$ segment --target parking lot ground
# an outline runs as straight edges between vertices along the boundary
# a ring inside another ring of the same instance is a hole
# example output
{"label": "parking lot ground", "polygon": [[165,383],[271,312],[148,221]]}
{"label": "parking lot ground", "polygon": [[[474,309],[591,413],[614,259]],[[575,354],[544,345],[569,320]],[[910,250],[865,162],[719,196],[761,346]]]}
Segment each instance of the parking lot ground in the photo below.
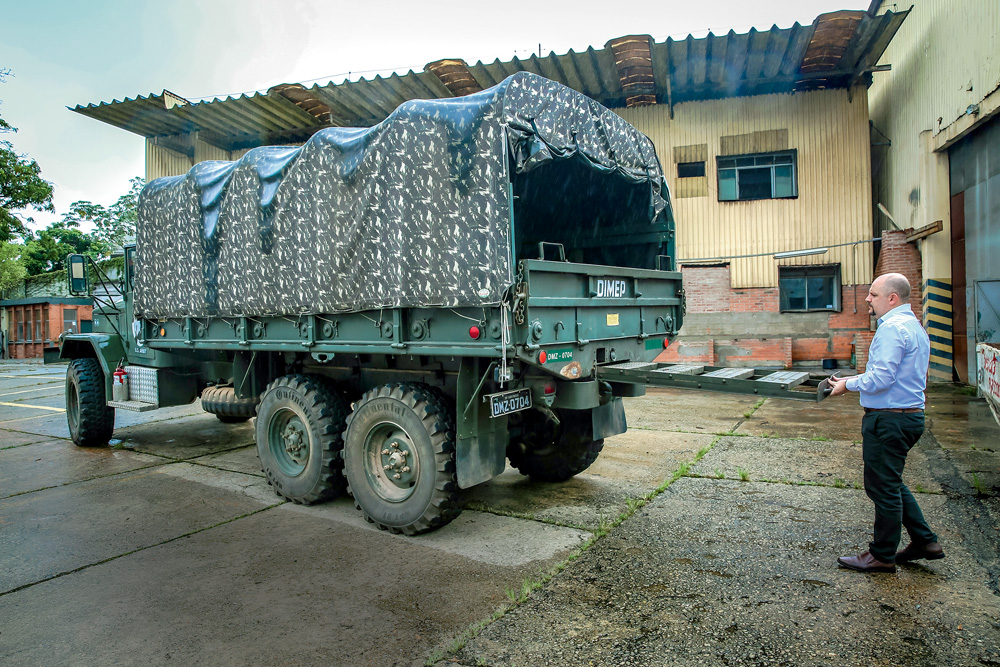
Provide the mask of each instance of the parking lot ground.
{"label": "parking lot ground", "polygon": [[630,433],[607,440],[597,463],[565,484],[537,484],[512,470],[466,493],[467,510],[447,527],[414,539],[388,534],[366,524],[348,497],[310,508],[286,503],[272,493],[258,468],[251,424],[223,425],[195,404],[145,413],[119,413],[112,447],[81,450],[68,441],[62,395],[64,367],[3,362],[0,376],[0,665],[422,665],[983,665],[1000,664],[999,567],[1000,517],[996,495],[976,493],[969,473],[996,469],[1000,426],[978,421],[975,398],[950,394],[940,415],[929,411],[931,428],[910,455],[906,476],[948,553],[946,560],[901,568],[896,575],[864,575],[837,569],[836,556],[861,552],[870,537],[872,510],[860,484],[859,410],[855,399],[789,404],[738,396],[661,389],[626,402]]}
{"label": "parking lot ground", "polygon": [[871,507],[860,490],[683,477],[599,542],[534,596],[470,640],[450,665],[680,665],[911,665],[995,665],[1000,657],[1000,610],[995,590],[985,583],[990,576],[963,540],[965,517],[952,512],[944,495],[921,496],[928,519],[938,528],[949,555],[944,561],[901,567],[897,574],[867,575],[836,568],[836,556],[859,553],[871,528]]}

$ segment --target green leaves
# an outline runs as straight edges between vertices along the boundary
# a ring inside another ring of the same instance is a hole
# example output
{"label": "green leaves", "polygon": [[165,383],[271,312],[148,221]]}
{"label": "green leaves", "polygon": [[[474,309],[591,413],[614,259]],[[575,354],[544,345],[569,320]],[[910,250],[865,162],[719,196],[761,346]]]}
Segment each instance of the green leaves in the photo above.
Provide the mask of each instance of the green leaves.
{"label": "green leaves", "polygon": [[95,230],[92,234],[96,242],[107,248],[109,254],[112,249],[123,246],[128,240],[134,238],[137,215],[138,196],[145,184],[144,178],[136,177],[130,179],[130,190],[109,207],[87,201],[76,201],[70,207],[70,212],[63,216],[64,223],[88,221],[94,224]]}
{"label": "green leaves", "polygon": [[[9,141],[0,141],[0,241],[9,241],[27,231],[24,222],[15,212],[27,208],[50,212],[54,211],[52,200],[52,185],[40,177],[41,169],[35,160],[17,154]],[[14,131],[4,122],[5,131]]]}
{"label": "green leaves", "polygon": [[[25,233],[26,229],[24,222],[15,212],[27,208],[50,212],[54,211],[52,200],[52,185],[40,177],[41,169],[36,162],[25,155],[17,154],[11,141],[4,140],[0,142],[0,242],[7,242]],[[0,134],[16,133],[17,129],[0,117]],[[12,74],[9,68],[0,68],[0,84]]]}

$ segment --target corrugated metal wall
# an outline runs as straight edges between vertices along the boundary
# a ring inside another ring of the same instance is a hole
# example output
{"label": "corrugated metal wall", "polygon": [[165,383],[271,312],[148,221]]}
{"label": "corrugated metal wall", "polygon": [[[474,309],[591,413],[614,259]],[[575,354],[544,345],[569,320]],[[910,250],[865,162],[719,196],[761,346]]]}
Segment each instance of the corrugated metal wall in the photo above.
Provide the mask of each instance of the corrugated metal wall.
{"label": "corrugated metal wall", "polygon": [[162,146],[156,145],[155,139],[146,139],[145,163],[146,169],[145,179],[147,183],[157,178],[185,174],[193,165],[192,160],[186,156]]}
{"label": "corrugated metal wall", "polygon": [[211,160],[219,160],[226,161],[231,160],[230,152],[205,142],[196,137],[194,140],[194,147],[195,151],[194,164],[204,161]]}
{"label": "corrugated metal wall", "polygon": [[[875,149],[876,199],[883,202],[901,227],[919,227],[934,221],[922,207],[928,196],[921,192],[921,168],[926,150],[918,138],[923,130],[936,134],[964,115],[969,105],[980,102],[1000,85],[1000,58],[996,49],[1000,34],[1000,2],[992,0],[915,0],[913,8],[879,62],[892,65],[891,72],[875,73],[869,96],[872,123],[893,143],[887,150]],[[878,13],[893,9],[896,3],[884,2]]]}
{"label": "corrugated metal wall", "polygon": [[[925,303],[923,319],[932,339],[931,381],[951,381],[955,353],[974,349],[974,337],[967,331],[953,332],[953,307],[956,325],[972,323],[970,292],[975,278],[969,270],[960,276],[953,276],[951,208],[947,152],[942,149],[948,138],[968,126],[982,123],[982,114],[965,115],[971,104],[995,108],[1000,72],[997,44],[1000,37],[1000,4],[995,0],[915,0],[913,8],[879,62],[893,66],[890,72],[876,73],[868,95],[873,125],[879,130],[872,139],[892,141],[889,147],[873,147],[874,201],[884,203],[900,227],[918,228],[942,220],[943,230],[919,242],[922,257]],[[980,246],[970,238],[965,239],[964,248],[974,252]],[[964,256],[955,257],[955,270],[962,271],[966,264]],[[875,214],[879,229],[890,226],[883,216]],[[895,3],[884,1],[878,13],[894,9]],[[954,363],[959,377],[964,377],[965,362]],[[966,284],[965,293],[951,291]]]}
{"label": "corrugated metal wall", "polygon": [[146,182],[160,177],[181,175],[186,173],[196,163],[208,160],[237,160],[251,149],[244,149],[227,151],[205,142],[196,137],[190,138],[194,145],[195,156],[194,160],[182,154],[162,146],[156,145],[153,139],[146,139]]}
{"label": "corrugated metal wall", "polygon": [[[685,259],[770,253],[858,242],[872,237],[872,216],[868,114],[864,87],[855,89],[852,102],[845,90],[819,91],[684,103],[675,106],[673,120],[665,104],[617,111],[654,141],[674,196],[678,235],[678,257]],[[736,144],[776,151],[782,141],[797,152],[798,198],[741,202],[718,202],[715,158]],[[840,264],[844,284],[870,283],[873,269],[871,244],[831,248],[826,254],[780,261],[784,264]],[[681,197],[676,184],[675,147],[688,147],[707,144],[706,180],[708,196]],[[777,262],[769,254],[760,258],[731,259],[732,287],[777,287]]]}

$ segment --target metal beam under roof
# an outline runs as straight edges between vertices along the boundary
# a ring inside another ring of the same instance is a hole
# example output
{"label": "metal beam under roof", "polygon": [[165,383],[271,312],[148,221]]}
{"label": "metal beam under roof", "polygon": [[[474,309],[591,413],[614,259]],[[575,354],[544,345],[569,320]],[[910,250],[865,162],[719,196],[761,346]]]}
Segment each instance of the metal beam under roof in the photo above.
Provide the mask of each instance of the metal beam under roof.
{"label": "metal beam under roof", "polygon": [[430,63],[424,71],[319,85],[282,84],[266,92],[192,103],[170,92],[77,106],[70,110],[149,138],[200,131],[200,138],[226,150],[303,141],[323,127],[341,126],[367,127],[382,121],[404,100],[446,98],[489,87],[518,71],[529,71],[556,80],[613,108],[625,107],[639,93],[642,104],[677,104],[691,101],[830,88],[850,88],[859,83],[869,83],[880,57],[908,14],[908,10],[877,15],[864,11],[841,11],[821,15],[809,25],[738,33],[649,42],[652,76],[647,68],[633,69],[643,53],[622,53],[623,38],[610,40],[604,48],[527,58],[476,64],[462,68],[460,86],[452,83],[453,91],[432,70]]}

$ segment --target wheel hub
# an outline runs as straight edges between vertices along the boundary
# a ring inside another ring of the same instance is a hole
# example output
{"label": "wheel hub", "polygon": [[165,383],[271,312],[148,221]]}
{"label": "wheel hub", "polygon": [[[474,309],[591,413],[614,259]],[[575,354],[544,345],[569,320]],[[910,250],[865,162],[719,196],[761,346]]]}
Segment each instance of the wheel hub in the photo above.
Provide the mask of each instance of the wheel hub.
{"label": "wheel hub", "polygon": [[412,495],[419,479],[419,459],[409,435],[399,425],[384,421],[370,430],[366,438],[364,448],[365,473],[370,488],[384,500],[390,502],[403,502]]}
{"label": "wheel hub", "polygon": [[304,463],[306,446],[305,435],[301,428],[295,423],[289,423],[283,430],[281,435],[284,448],[292,460],[300,464]]}
{"label": "wheel hub", "polygon": [[390,479],[398,486],[409,487],[412,471],[407,458],[411,454],[405,447],[406,442],[401,442],[398,437],[394,437],[386,442],[387,447],[383,448],[381,452],[382,468]]}

